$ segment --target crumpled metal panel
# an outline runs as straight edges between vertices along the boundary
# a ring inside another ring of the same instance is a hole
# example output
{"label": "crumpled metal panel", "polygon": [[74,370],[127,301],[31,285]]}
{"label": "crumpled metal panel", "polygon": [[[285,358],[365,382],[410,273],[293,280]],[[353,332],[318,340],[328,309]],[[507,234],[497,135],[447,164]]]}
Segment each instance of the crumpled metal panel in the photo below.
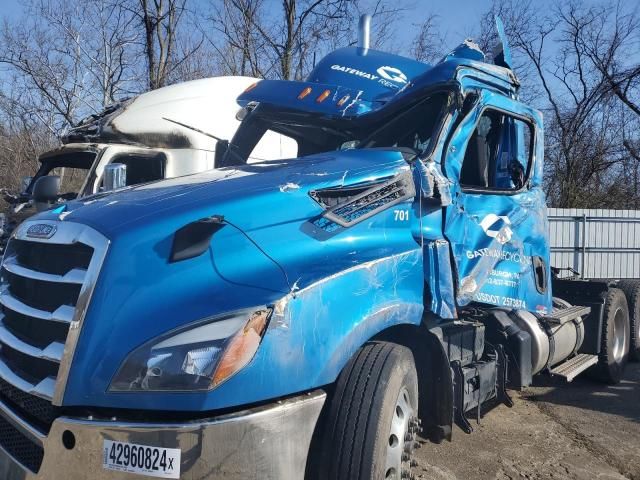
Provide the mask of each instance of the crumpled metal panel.
{"label": "crumpled metal panel", "polygon": [[456,298],[459,305],[465,305],[473,301],[504,307],[521,309],[541,313],[551,311],[551,287],[541,293],[536,288],[532,257],[539,256],[545,261],[547,279],[550,279],[550,253],[545,198],[542,188],[543,135],[541,114],[507,97],[484,90],[472,112],[462,121],[455,132],[446,157],[445,169],[448,179],[458,179],[467,144],[484,108],[491,107],[526,118],[537,127],[534,151],[534,163],[530,176],[529,188],[516,192],[494,192],[472,193],[463,191],[458,182],[453,182],[451,187],[453,202],[447,209],[445,233],[451,244],[456,267],[458,288]]}
{"label": "crumpled metal panel", "polygon": [[430,288],[430,311],[442,318],[447,319],[457,318],[455,293],[451,266],[449,244],[446,240],[436,240],[425,243],[425,250],[424,261],[425,278]]}

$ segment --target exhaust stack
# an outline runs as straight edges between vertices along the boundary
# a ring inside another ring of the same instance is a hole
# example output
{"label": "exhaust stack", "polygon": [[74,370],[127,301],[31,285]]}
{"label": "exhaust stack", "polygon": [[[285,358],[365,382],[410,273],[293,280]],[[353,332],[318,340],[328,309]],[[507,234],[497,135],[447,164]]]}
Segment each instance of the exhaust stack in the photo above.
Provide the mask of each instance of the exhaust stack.
{"label": "exhaust stack", "polygon": [[370,39],[371,17],[369,14],[362,14],[359,21],[358,34],[358,47],[363,49],[368,50],[370,46]]}

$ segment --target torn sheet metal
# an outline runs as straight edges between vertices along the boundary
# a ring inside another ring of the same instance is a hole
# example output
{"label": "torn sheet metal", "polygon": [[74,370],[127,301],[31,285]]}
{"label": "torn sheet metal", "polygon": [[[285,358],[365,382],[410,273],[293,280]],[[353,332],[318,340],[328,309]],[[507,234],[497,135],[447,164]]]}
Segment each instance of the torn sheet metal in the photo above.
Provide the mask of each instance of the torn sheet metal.
{"label": "torn sheet metal", "polygon": [[425,297],[430,311],[442,318],[447,319],[457,318],[455,294],[449,244],[446,240],[438,240],[425,243],[424,264],[424,273],[428,291]]}
{"label": "torn sheet metal", "polygon": [[441,173],[440,168],[434,161],[417,159],[412,166],[412,170],[417,192],[423,200],[430,199],[439,200],[440,206],[446,206],[451,204],[450,181]]}
{"label": "torn sheet metal", "polygon": [[500,17],[496,16],[495,18],[496,28],[498,35],[499,41],[494,51],[494,64],[510,69],[513,68],[511,49],[505,31],[504,25]]}

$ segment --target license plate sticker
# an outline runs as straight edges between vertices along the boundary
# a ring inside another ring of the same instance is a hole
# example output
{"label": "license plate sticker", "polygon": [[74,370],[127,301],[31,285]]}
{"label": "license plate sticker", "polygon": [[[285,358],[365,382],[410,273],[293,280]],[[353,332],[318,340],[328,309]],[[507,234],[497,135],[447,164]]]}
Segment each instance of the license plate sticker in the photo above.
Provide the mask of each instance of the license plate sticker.
{"label": "license plate sticker", "polygon": [[119,442],[105,439],[103,449],[103,468],[109,470],[132,473],[146,476],[175,479],[179,479],[180,473],[181,450]]}

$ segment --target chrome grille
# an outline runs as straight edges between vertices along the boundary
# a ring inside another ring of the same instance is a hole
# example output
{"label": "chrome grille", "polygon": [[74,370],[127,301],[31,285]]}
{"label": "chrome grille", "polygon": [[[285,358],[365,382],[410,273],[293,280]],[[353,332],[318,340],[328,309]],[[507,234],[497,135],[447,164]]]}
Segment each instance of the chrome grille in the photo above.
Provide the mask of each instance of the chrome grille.
{"label": "chrome grille", "polygon": [[[84,316],[108,243],[104,237],[87,226],[66,222],[46,222],[28,221],[21,225],[9,243],[0,271],[0,379],[24,392],[57,405],[61,404],[69,369]],[[55,226],[52,238],[29,238],[29,227],[44,224]]]}

